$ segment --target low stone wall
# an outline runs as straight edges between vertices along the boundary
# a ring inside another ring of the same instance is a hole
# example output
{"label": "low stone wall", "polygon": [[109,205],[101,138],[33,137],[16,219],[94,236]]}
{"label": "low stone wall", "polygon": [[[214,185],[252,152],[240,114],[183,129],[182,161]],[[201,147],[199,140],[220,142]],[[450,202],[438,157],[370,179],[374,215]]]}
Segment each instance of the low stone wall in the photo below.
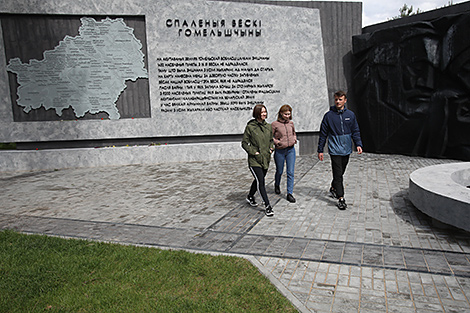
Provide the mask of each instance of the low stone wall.
{"label": "low stone wall", "polygon": [[224,143],[186,144],[147,146],[115,147],[71,149],[32,150],[22,151],[18,150],[0,151],[0,172],[17,171],[48,170],[68,168],[108,166],[117,166],[139,164],[153,164],[173,162],[185,162],[230,159],[238,159],[246,157],[246,153],[241,147],[241,142],[228,142]]}

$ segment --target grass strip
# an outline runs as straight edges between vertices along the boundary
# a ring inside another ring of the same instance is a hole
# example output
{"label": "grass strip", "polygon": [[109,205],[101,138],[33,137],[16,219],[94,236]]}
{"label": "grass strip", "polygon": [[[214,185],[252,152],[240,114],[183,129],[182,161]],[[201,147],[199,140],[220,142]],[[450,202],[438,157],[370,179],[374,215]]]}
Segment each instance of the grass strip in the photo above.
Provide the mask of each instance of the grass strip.
{"label": "grass strip", "polygon": [[16,143],[0,143],[0,150],[15,150],[16,148]]}
{"label": "grass strip", "polygon": [[10,230],[0,231],[0,312],[257,312],[297,312],[291,303],[246,259],[228,256],[213,256],[182,251],[163,250],[152,248],[121,245],[83,240],[67,239],[37,235],[24,235]]}

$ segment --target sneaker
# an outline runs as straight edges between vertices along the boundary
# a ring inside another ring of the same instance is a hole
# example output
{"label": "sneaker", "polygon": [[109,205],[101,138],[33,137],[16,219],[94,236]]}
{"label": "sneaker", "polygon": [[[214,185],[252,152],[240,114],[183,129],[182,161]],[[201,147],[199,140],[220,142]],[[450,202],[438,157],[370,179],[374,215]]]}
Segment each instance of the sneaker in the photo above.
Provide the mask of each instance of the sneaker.
{"label": "sneaker", "polygon": [[280,188],[281,187],[277,185],[273,186],[275,187],[275,192],[276,194],[280,194],[281,193]]}
{"label": "sneaker", "polygon": [[339,200],[337,205],[340,210],[345,210],[347,207],[347,205],[344,198],[343,198],[339,199]]}
{"label": "sneaker", "polygon": [[258,206],[258,203],[255,201],[254,196],[252,196],[248,195],[246,198],[246,200],[250,205],[254,207]]}
{"label": "sneaker", "polygon": [[333,198],[338,199],[338,197],[336,193],[336,191],[332,186],[329,191]]}
{"label": "sneaker", "polygon": [[288,194],[286,198],[287,200],[288,201],[292,203],[295,203],[296,201],[296,200],[293,196],[292,194]]}
{"label": "sneaker", "polygon": [[266,205],[265,211],[265,215],[269,217],[273,216],[274,214],[272,207],[269,204],[267,207]]}

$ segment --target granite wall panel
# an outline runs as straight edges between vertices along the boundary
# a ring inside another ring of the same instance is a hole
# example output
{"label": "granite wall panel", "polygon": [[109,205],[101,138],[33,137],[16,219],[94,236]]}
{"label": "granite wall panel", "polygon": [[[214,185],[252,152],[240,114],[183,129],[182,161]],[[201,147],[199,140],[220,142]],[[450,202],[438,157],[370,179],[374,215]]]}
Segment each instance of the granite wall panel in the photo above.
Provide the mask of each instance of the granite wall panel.
{"label": "granite wall panel", "polygon": [[[121,119],[80,119],[74,122],[58,121],[14,121],[10,88],[5,67],[8,62],[3,48],[0,52],[0,142],[61,141],[120,138],[135,138],[169,136],[192,136],[241,134],[247,121],[251,118],[251,108],[256,103],[263,103],[268,107],[270,121],[275,120],[275,113],[282,104],[288,103],[293,107],[296,117],[296,128],[298,132],[313,132],[318,130],[321,118],[329,106],[320,18],[318,9],[243,3],[236,3],[212,1],[82,1],[78,2],[47,0],[38,3],[32,0],[20,2],[8,1],[0,3],[0,13],[3,17],[12,14],[87,16],[141,16],[145,20],[150,111],[150,117],[130,118],[134,113],[128,111]],[[169,64],[180,62],[185,69],[196,66],[190,62],[196,62],[206,71],[212,71],[220,76],[210,77],[202,76],[196,84],[193,71],[188,78],[194,82],[182,82],[176,75],[178,67]],[[204,100],[187,102],[181,106],[182,98],[168,101],[180,95],[162,93],[178,85],[192,97],[205,96]],[[210,86],[195,91],[208,91],[213,93],[192,93],[198,84]],[[222,68],[231,66],[232,77],[223,76]],[[146,98],[137,98],[129,102],[134,103],[145,102]],[[210,104],[207,97],[217,95],[217,99]],[[1,32],[0,45],[4,48],[3,32]],[[219,25],[204,25],[206,20]],[[201,80],[210,78],[215,81],[207,83]],[[233,94],[216,92],[231,91],[240,92]],[[227,30],[231,30],[231,36],[226,35]],[[215,36],[203,32],[214,32]],[[239,74],[259,74],[250,76]],[[219,87],[224,84],[231,87]],[[221,30],[222,36],[217,35]],[[204,20],[200,26],[200,19]]]}

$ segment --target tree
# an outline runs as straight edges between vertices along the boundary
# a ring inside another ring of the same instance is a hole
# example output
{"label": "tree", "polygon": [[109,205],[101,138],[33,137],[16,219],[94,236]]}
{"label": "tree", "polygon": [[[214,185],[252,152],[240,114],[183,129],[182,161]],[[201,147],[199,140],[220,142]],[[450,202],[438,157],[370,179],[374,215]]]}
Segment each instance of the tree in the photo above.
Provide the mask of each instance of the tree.
{"label": "tree", "polygon": [[453,0],[450,0],[450,2],[449,0],[447,4],[443,6],[443,8],[446,7],[454,5],[453,4]]}
{"label": "tree", "polygon": [[[417,14],[422,13],[422,11],[418,8],[415,12],[413,6],[414,5],[409,6],[405,3],[402,8],[399,9],[400,14],[389,19],[389,20],[393,20],[401,18],[406,17]],[[450,4],[451,6],[451,1]]]}
{"label": "tree", "polygon": [[[421,11],[418,7],[415,12],[413,6],[414,5],[409,6],[405,3],[402,8],[399,9],[400,14],[396,16],[390,18],[387,20],[394,20],[413,15],[421,13],[423,13],[423,11]],[[447,4],[442,7],[442,8],[452,6],[453,4],[453,0],[449,0]]]}

